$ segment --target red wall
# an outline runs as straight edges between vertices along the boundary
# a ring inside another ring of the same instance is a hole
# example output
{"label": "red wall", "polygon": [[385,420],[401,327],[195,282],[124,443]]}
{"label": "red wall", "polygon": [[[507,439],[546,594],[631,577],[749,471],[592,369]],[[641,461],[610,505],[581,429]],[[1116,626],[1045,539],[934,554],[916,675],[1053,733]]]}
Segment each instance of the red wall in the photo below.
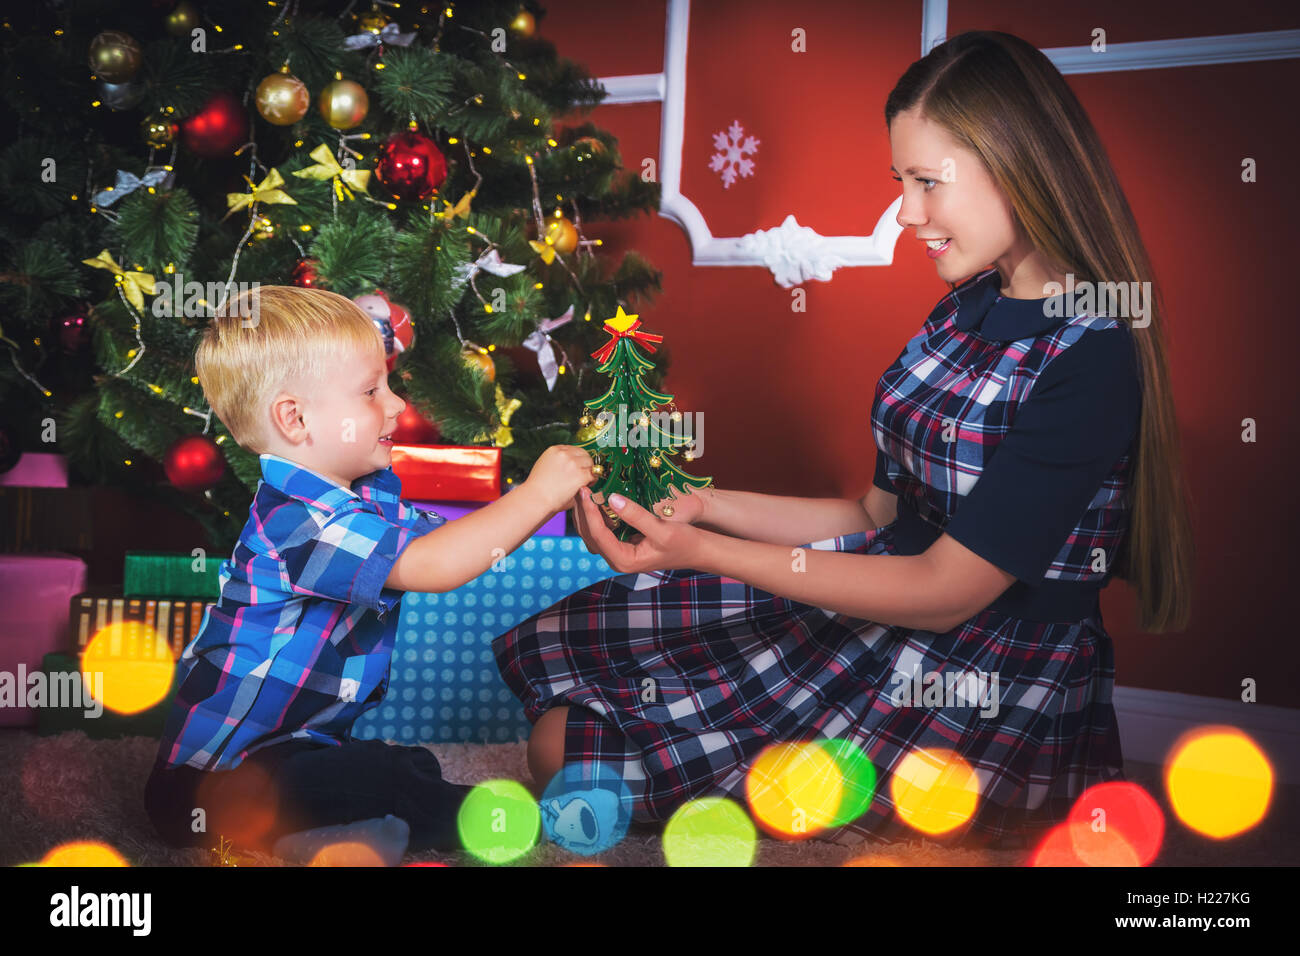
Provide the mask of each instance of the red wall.
{"label": "red wall", "polygon": [[[1300,707],[1300,687],[1283,679],[1298,660],[1288,606],[1296,523],[1285,489],[1296,437],[1289,387],[1298,337],[1292,285],[1295,223],[1300,220],[1294,169],[1298,147],[1292,95],[1300,85],[1300,59],[1068,76],[1101,136],[1139,222],[1167,308],[1166,330],[1198,551],[1192,625],[1182,634],[1149,635],[1136,630],[1131,589],[1117,581],[1105,593],[1102,610],[1116,647],[1119,684],[1238,699],[1243,678],[1256,679],[1261,703]],[[634,247],[664,271],[664,295],[638,310],[648,330],[664,335],[673,360],[666,384],[681,409],[706,413],[705,454],[692,469],[726,488],[813,497],[861,495],[870,484],[875,454],[867,424],[874,382],[947,289],[909,231],[900,238],[892,266],[840,268],[830,283],[806,282],[807,312],[791,312],[791,295],[762,267],[695,267],[685,231],[658,215],[620,223],[586,224],[613,258]],[[776,227],[790,213],[823,235],[867,235],[900,188],[894,180],[882,106],[897,77],[920,55],[921,5],[916,2],[715,0],[691,5],[682,190],[700,209],[716,237]],[[1217,12],[1166,0],[1141,5],[1111,0],[1086,5],[951,0],[947,36],[969,29],[1000,29],[1043,47],[1086,45],[1095,27],[1106,29],[1108,43],[1300,27],[1300,8],[1222,5]],[[540,32],[598,77],[659,72],[663,65],[665,0],[626,5],[587,0],[551,0]],[[659,158],[660,104],[599,106],[588,118],[618,136],[625,166],[639,170],[643,157]],[[726,188],[708,165],[713,135],[737,120],[760,141],[754,176]],[[1258,182],[1240,182],[1244,157],[1258,161]],[[806,30],[807,53],[791,52],[791,30]],[[1255,444],[1240,440],[1246,417],[1258,423]]]}

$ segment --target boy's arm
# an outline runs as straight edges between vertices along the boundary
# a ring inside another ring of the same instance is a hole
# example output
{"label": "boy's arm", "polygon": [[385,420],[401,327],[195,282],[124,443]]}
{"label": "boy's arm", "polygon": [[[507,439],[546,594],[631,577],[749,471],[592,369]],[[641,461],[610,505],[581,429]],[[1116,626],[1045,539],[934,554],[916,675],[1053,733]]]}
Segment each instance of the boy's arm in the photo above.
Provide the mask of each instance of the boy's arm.
{"label": "boy's arm", "polygon": [[403,591],[440,592],[452,591],[487,571],[495,561],[516,549],[552,516],[548,504],[526,480],[517,488],[490,504],[458,519],[450,521],[415,539],[402,551],[386,579],[385,587]]}

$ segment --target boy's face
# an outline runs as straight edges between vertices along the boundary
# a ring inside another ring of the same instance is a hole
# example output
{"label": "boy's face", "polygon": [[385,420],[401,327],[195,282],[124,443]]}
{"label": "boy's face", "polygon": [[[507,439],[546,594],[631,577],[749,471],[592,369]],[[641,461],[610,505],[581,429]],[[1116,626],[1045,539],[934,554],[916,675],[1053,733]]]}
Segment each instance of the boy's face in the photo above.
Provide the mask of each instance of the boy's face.
{"label": "boy's face", "polygon": [[380,348],[371,351],[355,350],[350,357],[338,360],[321,381],[309,383],[302,416],[308,437],[294,449],[291,457],[320,474],[348,488],[356,478],[390,466],[392,441],[384,437],[391,434],[406,403],[388,389],[386,361]]}

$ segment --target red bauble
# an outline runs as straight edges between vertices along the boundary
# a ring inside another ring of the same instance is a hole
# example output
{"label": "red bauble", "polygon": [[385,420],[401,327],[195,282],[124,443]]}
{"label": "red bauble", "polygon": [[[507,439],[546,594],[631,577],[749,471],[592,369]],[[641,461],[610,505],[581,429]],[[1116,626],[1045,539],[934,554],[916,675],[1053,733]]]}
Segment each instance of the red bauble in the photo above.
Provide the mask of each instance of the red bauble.
{"label": "red bauble", "polygon": [[174,486],[186,490],[202,491],[209,488],[221,478],[225,469],[224,458],[213,440],[204,435],[187,435],[175,442],[165,455],[163,465],[168,479]]}
{"label": "red bauble", "polygon": [[319,281],[316,268],[319,263],[315,259],[305,258],[299,260],[293,271],[291,280],[293,285],[306,288],[317,288]]}
{"label": "red bauble", "polygon": [[431,197],[446,179],[447,165],[444,156],[430,138],[416,132],[405,132],[394,135],[383,148],[377,161],[375,171],[377,179],[398,199],[426,199]]}
{"label": "red bauble", "polygon": [[401,444],[426,445],[439,443],[441,435],[436,425],[425,418],[412,403],[408,403],[398,418],[394,438],[395,442]]}
{"label": "red bauble", "polygon": [[245,109],[234,94],[223,90],[214,94],[200,111],[180,124],[185,145],[195,154],[206,157],[225,157],[248,141],[248,118]]}

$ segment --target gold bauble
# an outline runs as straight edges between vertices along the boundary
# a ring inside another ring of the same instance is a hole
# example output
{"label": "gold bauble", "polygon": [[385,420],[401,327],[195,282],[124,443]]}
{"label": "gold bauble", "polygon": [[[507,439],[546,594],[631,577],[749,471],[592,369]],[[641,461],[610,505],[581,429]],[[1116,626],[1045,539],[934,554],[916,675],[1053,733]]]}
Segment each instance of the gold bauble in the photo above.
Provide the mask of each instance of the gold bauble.
{"label": "gold bauble", "polygon": [[661,512],[664,517],[670,517],[674,514],[674,510],[671,505],[664,505]]}
{"label": "gold bauble", "polygon": [[657,468],[661,467],[662,461],[657,454],[650,456],[649,463],[652,468]]}
{"label": "gold bauble", "polygon": [[165,31],[174,36],[186,36],[199,25],[200,20],[198,12],[188,0],[181,0],[164,19]]}
{"label": "gold bauble", "polygon": [[130,35],[117,31],[103,31],[95,37],[90,44],[88,61],[91,70],[101,79],[109,83],[122,83],[130,79],[138,70],[141,62],[141,47]]}
{"label": "gold bauble", "polygon": [[578,242],[578,233],[572,222],[564,216],[547,218],[546,223],[545,240],[561,254],[567,255],[573,252]]}
{"label": "gold bauble", "polygon": [[389,23],[389,19],[377,4],[372,4],[371,9],[358,17],[357,21],[359,30],[378,34]]}
{"label": "gold bauble", "polygon": [[290,74],[285,66],[280,72],[269,75],[262,80],[256,89],[255,100],[257,110],[268,122],[280,126],[291,125],[302,119],[310,105],[310,98],[306,85]]}
{"label": "gold bauble", "polygon": [[590,416],[585,413],[579,420],[579,425],[585,428],[592,424],[592,420]]}
{"label": "gold bauble", "polygon": [[153,148],[164,148],[172,144],[178,131],[178,126],[158,114],[154,114],[147,117],[141,124],[141,134],[145,144]]}
{"label": "gold bauble", "polygon": [[673,422],[680,422],[682,419],[682,415],[679,411],[675,410],[671,413],[670,417]]}
{"label": "gold bauble", "polygon": [[462,352],[462,358],[467,366],[481,370],[487,381],[492,384],[495,380],[495,366],[490,355],[486,352],[472,347],[467,347]]}
{"label": "gold bauble", "polygon": [[649,418],[643,414],[638,420],[638,425],[642,427],[648,427],[650,423]]}
{"label": "gold bauble", "polygon": [[603,476],[604,472],[604,466],[600,463],[593,465],[591,470],[594,475],[598,477]]}
{"label": "gold bauble", "polygon": [[535,17],[528,10],[521,10],[510,23],[509,29],[518,35],[525,37],[532,37],[536,29]]}
{"label": "gold bauble", "polygon": [[318,100],[318,107],[322,116],[331,127],[342,130],[350,129],[360,124],[366,117],[369,105],[368,96],[364,88],[354,81],[338,79],[330,83],[323,88]]}

